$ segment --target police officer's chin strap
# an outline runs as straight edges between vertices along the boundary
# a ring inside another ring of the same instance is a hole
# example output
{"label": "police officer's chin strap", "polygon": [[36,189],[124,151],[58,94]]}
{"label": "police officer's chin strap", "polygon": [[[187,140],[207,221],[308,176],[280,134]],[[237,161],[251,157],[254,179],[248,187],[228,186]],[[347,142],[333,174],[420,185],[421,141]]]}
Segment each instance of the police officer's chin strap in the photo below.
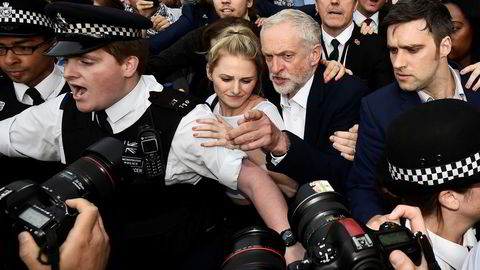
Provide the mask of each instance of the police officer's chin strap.
{"label": "police officer's chin strap", "polygon": [[40,248],[39,253],[37,259],[41,264],[46,265],[51,265],[51,269],[54,270],[59,270],[59,262],[60,258],[59,247],[56,232],[53,230],[47,230],[46,233],[46,238],[47,240],[45,244]]}

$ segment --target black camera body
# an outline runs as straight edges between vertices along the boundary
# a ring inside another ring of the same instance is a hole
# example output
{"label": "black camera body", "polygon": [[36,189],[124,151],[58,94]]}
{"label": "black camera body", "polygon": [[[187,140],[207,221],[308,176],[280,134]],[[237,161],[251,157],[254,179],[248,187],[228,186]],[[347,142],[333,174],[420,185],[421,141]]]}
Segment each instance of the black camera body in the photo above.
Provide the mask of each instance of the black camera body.
{"label": "black camera body", "polygon": [[59,245],[65,240],[76,219],[77,211],[70,208],[65,204],[65,200],[76,198],[85,198],[97,205],[106,201],[112,194],[116,184],[122,181],[125,170],[122,159],[124,147],[123,143],[116,139],[108,137],[103,139],[89,147],[84,153],[84,155],[59,173],[40,185],[29,180],[22,180],[13,182],[0,189],[0,225],[8,229],[10,236],[14,236],[22,231],[29,231],[39,246],[48,250],[53,244],[51,238]]}
{"label": "black camera body", "polygon": [[301,242],[307,251],[305,259],[297,265],[297,269],[320,269],[324,270],[333,269],[350,269],[354,270],[371,269],[393,269],[388,260],[390,253],[397,249],[404,251],[412,260],[415,264],[419,265],[421,261],[421,246],[409,229],[394,223],[383,223],[378,231],[372,230],[352,219],[346,205],[345,199],[339,194],[328,188],[317,186],[326,184],[319,182],[313,182],[304,185],[300,188],[294,201],[289,209],[289,219],[293,232]]}

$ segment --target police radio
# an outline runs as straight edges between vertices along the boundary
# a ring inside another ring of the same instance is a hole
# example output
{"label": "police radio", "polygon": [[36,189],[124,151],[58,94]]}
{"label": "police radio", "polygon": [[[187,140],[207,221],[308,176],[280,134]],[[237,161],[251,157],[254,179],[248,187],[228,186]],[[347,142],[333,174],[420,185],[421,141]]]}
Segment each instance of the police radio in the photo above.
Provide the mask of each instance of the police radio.
{"label": "police radio", "polygon": [[152,128],[147,124],[146,124],[139,127],[138,140],[140,148],[144,155],[143,160],[143,168],[144,176],[149,180],[156,177],[160,177],[164,178],[165,174],[165,166],[160,135],[156,130]]}

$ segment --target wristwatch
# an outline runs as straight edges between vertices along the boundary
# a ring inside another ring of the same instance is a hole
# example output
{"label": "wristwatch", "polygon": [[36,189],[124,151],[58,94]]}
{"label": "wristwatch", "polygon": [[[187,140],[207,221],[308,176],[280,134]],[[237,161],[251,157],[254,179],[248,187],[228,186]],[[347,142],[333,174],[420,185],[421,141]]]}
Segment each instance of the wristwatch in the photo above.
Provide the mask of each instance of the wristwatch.
{"label": "wristwatch", "polygon": [[290,228],[281,232],[280,235],[281,237],[284,242],[285,246],[288,247],[292,246],[297,243],[297,240],[294,235],[291,229]]}

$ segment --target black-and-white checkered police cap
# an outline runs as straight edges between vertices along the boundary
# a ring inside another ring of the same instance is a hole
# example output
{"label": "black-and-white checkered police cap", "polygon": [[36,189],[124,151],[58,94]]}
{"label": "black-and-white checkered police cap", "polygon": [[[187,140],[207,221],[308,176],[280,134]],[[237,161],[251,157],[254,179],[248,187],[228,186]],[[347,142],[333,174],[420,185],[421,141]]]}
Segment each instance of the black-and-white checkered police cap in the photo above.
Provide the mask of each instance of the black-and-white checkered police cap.
{"label": "black-and-white checkered police cap", "polygon": [[35,35],[39,34],[43,35],[48,34],[53,34],[54,28],[53,20],[45,14],[44,9],[47,2],[40,0],[0,0],[0,35]]}
{"label": "black-and-white checkered police cap", "polygon": [[480,183],[480,133],[480,112],[475,108],[466,102],[454,99],[442,99],[433,101],[418,105],[412,109],[401,114],[393,121],[387,130],[386,139],[386,157],[388,165],[388,172],[384,182],[389,190],[396,195],[420,192],[431,190],[440,190],[447,187],[467,187],[473,183]]}
{"label": "black-and-white checkered police cap", "polygon": [[152,27],[152,22],[145,17],[140,15],[113,8],[67,2],[56,2],[46,6],[45,10],[48,16],[55,20],[56,36],[58,41],[46,54],[53,56],[66,56],[85,53],[98,48],[109,42],[116,41],[124,41],[142,38],[142,31]]}

